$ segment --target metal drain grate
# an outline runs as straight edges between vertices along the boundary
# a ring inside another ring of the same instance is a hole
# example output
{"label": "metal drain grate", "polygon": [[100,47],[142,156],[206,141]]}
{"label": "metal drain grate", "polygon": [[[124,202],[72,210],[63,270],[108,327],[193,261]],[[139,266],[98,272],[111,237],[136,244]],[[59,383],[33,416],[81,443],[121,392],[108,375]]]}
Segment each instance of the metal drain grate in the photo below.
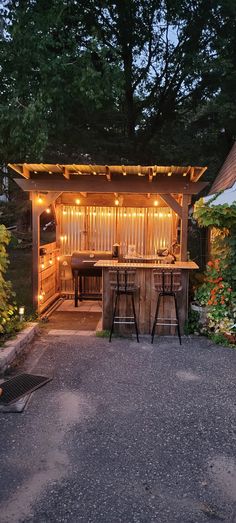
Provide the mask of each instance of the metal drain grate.
{"label": "metal drain grate", "polygon": [[20,374],[0,384],[0,388],[2,389],[2,393],[0,397],[0,405],[8,405],[16,401],[23,396],[32,392],[43,385],[52,380],[52,377],[48,377],[40,375],[26,374]]}

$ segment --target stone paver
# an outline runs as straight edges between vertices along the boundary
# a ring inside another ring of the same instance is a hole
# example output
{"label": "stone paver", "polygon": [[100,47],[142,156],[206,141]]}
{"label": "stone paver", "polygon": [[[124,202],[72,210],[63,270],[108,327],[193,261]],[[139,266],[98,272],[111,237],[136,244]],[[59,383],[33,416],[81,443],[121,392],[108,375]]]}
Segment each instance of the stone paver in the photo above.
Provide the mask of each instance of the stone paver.
{"label": "stone paver", "polygon": [[29,368],[37,372],[54,372],[54,380],[33,394],[23,414],[0,414],[1,432],[0,523],[81,523],[203,523],[211,521],[233,523],[236,517],[235,398],[235,366],[236,354],[234,350],[215,346],[203,338],[185,339],[181,347],[175,339],[156,339],[152,346],[149,339],[141,339],[140,345],[131,340],[114,338],[111,344],[107,339],[84,336],[49,336],[45,332],[35,343],[23,369]]}

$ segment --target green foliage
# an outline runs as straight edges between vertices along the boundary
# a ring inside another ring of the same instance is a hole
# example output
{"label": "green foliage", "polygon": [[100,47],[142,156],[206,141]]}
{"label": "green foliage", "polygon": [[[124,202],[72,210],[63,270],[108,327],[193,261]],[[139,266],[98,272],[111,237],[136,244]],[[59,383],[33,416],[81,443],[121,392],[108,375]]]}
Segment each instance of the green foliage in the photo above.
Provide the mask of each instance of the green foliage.
{"label": "green foliage", "polygon": [[205,281],[199,285],[194,291],[194,302],[200,306],[206,306],[210,298],[210,287],[207,281]]}
{"label": "green foliage", "polygon": [[0,224],[0,337],[13,331],[18,323],[19,319],[16,318],[16,307],[13,302],[14,294],[13,294],[10,282],[5,281],[4,276],[6,272],[8,264],[8,257],[6,251],[6,247],[10,240],[10,235],[4,226]]}
{"label": "green foliage", "polygon": [[190,309],[187,322],[185,323],[184,330],[185,335],[188,335],[193,334],[197,332],[199,332],[199,320],[200,316],[198,312]]}
{"label": "green foliage", "polygon": [[1,85],[0,114],[0,162],[19,161],[72,161],[84,160],[108,163],[115,160],[123,162],[152,163],[183,164],[209,164],[213,175],[229,149],[236,131],[235,89],[236,85],[235,60],[235,4],[234,0],[210,2],[199,0],[195,2],[130,0],[119,2],[85,0],[65,2],[65,0],[16,2],[12,0],[5,0],[0,7],[1,21],[0,57],[1,61],[0,77]]}
{"label": "green foliage", "polygon": [[211,205],[216,198],[215,196],[205,204],[203,199],[201,199],[195,204],[194,211],[194,217],[197,221],[200,227],[213,227],[211,247],[212,247],[211,253],[213,258],[220,258],[222,263],[222,273],[225,280],[232,286],[233,290],[236,290],[236,265],[235,261],[236,257],[236,202],[230,205]]}
{"label": "green foliage", "polygon": [[206,271],[204,277],[204,281],[195,292],[195,300],[199,295],[199,302],[201,299],[201,304],[207,305],[207,322],[204,328],[205,332],[209,335],[219,336],[219,340],[225,335],[229,335],[234,327],[236,319],[236,266],[235,262],[236,250],[236,203],[230,205],[212,205],[216,197],[214,196],[208,203],[204,203],[203,199],[199,200],[195,205],[194,216],[200,226],[205,227],[209,226],[212,228],[211,249],[211,253],[213,260],[208,262]]}
{"label": "green foliage", "polygon": [[107,338],[109,337],[110,333],[110,331],[106,330],[102,330],[100,331],[96,331],[96,337]]}

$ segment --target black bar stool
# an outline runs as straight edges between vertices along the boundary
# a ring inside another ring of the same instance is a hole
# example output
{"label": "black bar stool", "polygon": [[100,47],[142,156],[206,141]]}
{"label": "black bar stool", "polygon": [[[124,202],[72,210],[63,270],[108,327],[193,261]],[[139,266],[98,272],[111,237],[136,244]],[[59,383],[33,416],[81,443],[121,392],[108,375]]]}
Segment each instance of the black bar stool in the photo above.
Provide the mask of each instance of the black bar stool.
{"label": "black bar stool", "polygon": [[[181,290],[181,272],[169,269],[156,270],[156,268],[153,272],[154,280],[154,284],[155,290],[159,293],[158,296],[155,315],[151,336],[151,343],[153,343],[155,332],[156,326],[160,325],[164,326],[168,325],[177,327],[178,336],[180,345],[181,345],[181,340],[179,318],[178,307],[177,302],[176,293]],[[163,318],[159,316],[159,310],[162,297],[164,306],[164,300],[166,296],[173,297],[174,301],[175,309],[175,319],[165,317]]]}
{"label": "black bar stool", "polygon": [[[109,271],[111,289],[114,291],[115,297],[115,301],[112,319],[112,322],[109,339],[109,343],[111,340],[114,328],[114,324],[134,324],[137,338],[137,342],[139,342],[139,335],[136,315],[134,301],[134,294],[138,291],[138,287],[135,282],[136,272],[134,269],[117,269]],[[122,295],[131,297],[132,310],[133,314],[132,316],[117,316],[117,312],[120,302],[120,298]]]}

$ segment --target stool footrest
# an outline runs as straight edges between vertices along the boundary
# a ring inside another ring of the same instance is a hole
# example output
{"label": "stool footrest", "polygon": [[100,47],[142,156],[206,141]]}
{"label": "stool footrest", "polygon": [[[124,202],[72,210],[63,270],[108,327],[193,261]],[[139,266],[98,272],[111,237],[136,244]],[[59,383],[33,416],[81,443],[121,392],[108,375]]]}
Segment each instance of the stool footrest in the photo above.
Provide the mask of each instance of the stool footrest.
{"label": "stool footrest", "polygon": [[135,321],[116,321],[116,320],[112,323],[117,324],[135,324]]}
{"label": "stool footrest", "polygon": [[176,326],[179,324],[177,323],[165,323],[167,322],[163,323],[165,322],[162,323],[158,321],[157,323],[156,321],[156,325],[169,326]]}

